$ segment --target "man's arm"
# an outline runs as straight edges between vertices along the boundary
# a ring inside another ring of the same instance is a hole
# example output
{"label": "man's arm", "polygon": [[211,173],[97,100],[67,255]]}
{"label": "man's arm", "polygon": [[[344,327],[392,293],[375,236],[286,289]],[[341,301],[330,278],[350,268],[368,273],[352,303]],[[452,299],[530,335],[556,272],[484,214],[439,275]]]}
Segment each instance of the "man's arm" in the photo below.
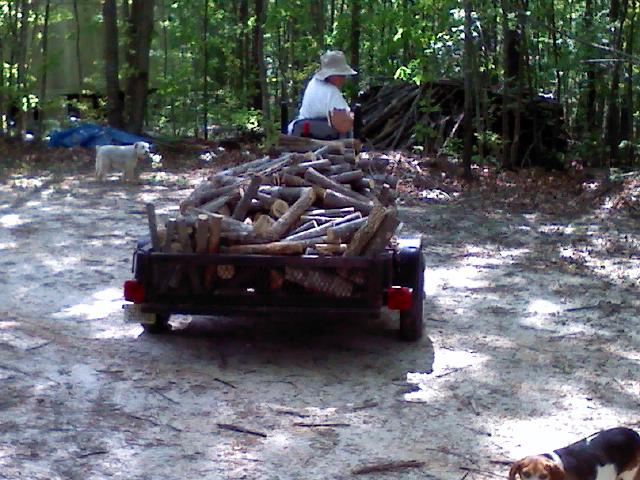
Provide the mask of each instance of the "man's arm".
{"label": "man's arm", "polygon": [[352,130],[354,122],[354,117],[352,112],[342,109],[333,109],[330,114],[330,120],[331,124],[338,132],[342,133],[346,133]]}

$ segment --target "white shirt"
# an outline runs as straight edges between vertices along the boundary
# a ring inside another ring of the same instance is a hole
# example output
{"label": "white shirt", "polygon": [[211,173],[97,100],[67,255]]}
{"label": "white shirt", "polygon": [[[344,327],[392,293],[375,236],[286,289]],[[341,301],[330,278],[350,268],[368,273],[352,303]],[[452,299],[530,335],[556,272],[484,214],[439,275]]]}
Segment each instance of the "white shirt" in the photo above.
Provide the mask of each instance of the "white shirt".
{"label": "white shirt", "polygon": [[332,84],[314,77],[309,82],[304,93],[301,107],[297,119],[290,123],[288,127],[289,134],[291,134],[294,122],[299,119],[322,118],[326,118],[329,122],[329,113],[335,109],[340,109],[350,111],[349,107],[339,88]]}

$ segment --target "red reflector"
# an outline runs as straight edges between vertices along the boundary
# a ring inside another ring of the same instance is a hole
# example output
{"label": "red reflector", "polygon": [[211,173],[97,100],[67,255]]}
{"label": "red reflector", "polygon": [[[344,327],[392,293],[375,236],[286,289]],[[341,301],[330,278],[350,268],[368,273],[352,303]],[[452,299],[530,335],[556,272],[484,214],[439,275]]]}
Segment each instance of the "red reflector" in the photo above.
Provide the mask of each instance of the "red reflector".
{"label": "red reflector", "polygon": [[310,123],[308,122],[304,122],[303,125],[303,132],[302,136],[307,137],[311,136],[310,135]]}
{"label": "red reflector", "polygon": [[135,280],[128,280],[124,282],[124,297],[126,301],[130,301],[136,303],[142,303],[144,299],[144,286],[139,282]]}
{"label": "red reflector", "polygon": [[411,308],[412,304],[412,289],[407,287],[400,287],[396,286],[388,289],[387,292],[387,308],[394,310],[407,310]]}

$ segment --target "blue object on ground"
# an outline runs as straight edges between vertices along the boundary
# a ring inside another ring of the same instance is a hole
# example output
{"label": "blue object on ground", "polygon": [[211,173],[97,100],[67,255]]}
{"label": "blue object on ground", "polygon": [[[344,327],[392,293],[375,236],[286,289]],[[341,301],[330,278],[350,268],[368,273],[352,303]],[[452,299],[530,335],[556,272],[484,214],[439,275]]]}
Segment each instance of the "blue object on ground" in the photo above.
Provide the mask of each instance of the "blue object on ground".
{"label": "blue object on ground", "polygon": [[100,145],[129,145],[141,141],[151,143],[147,138],[129,133],[112,127],[106,127],[95,124],[87,123],[83,123],[76,127],[50,133],[49,146],[56,147],[71,147],[80,146],[90,148]]}

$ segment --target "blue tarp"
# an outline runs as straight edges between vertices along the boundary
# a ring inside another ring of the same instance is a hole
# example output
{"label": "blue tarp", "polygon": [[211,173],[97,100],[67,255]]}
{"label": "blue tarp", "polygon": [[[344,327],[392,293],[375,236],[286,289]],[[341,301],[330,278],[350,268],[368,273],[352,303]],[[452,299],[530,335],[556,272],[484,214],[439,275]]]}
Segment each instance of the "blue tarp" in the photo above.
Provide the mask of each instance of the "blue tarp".
{"label": "blue tarp", "polygon": [[90,148],[100,145],[129,145],[139,141],[143,141],[151,143],[147,138],[129,133],[112,127],[107,127],[95,124],[87,123],[83,123],[76,127],[51,133],[49,141],[49,146],[56,147],[71,147],[80,146]]}

